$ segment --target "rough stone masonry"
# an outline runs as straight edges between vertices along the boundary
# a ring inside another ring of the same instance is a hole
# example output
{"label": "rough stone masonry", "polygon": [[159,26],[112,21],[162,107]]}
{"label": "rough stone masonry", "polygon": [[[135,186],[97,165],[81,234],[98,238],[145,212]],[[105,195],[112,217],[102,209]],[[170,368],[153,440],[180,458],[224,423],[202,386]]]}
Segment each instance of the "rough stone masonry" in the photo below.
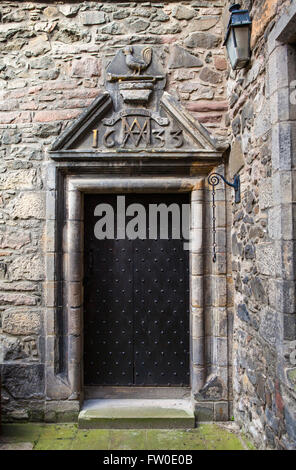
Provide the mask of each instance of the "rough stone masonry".
{"label": "rough stone masonry", "polygon": [[[161,50],[160,60],[167,71],[167,88],[193,116],[215,134],[230,139],[232,149],[226,167],[229,179],[240,169],[242,188],[242,203],[234,206],[230,189],[227,215],[229,223],[228,246],[232,249],[229,256],[228,292],[234,307],[228,309],[229,332],[234,317],[233,339],[234,363],[233,369],[234,417],[260,448],[294,448],[296,441],[295,406],[296,369],[289,362],[289,354],[283,352],[296,337],[293,254],[294,236],[290,213],[293,172],[287,167],[280,171],[272,159],[276,124],[285,117],[295,121],[295,113],[288,116],[289,106],[283,95],[273,95],[278,86],[273,81],[282,65],[271,56],[268,60],[268,39],[279,20],[291,7],[291,0],[247,0],[241,3],[250,10],[253,19],[252,46],[252,61],[248,68],[237,72],[231,71],[222,45],[228,13],[224,0],[195,0],[186,2],[28,2],[0,1],[0,208],[0,357],[2,376],[2,419],[11,420],[53,421],[76,419],[77,414],[68,400],[62,406],[46,400],[45,391],[44,348],[45,302],[44,294],[45,194],[47,151],[58,136],[97,97],[104,85],[103,71],[119,49],[127,45],[151,44]],[[275,202],[278,192],[284,198],[279,209]],[[291,46],[288,53],[295,58],[295,48]],[[296,75],[291,64],[291,77]],[[295,145],[295,130],[291,142]]]}

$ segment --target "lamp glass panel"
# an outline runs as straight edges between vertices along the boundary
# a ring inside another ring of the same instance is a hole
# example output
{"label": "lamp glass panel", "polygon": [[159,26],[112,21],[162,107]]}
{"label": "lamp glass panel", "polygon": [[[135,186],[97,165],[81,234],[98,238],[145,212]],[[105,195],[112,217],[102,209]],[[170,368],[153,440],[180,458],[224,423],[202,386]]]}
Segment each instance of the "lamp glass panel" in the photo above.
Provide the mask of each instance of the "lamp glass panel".
{"label": "lamp glass panel", "polygon": [[228,37],[226,45],[229,58],[232,68],[234,68],[236,64],[237,60],[237,52],[234,41],[233,35],[233,31],[231,31]]}
{"label": "lamp glass panel", "polygon": [[239,26],[241,27],[236,27],[234,33],[236,38],[237,48],[237,54],[239,59],[248,59],[249,57],[249,27],[247,26]]}

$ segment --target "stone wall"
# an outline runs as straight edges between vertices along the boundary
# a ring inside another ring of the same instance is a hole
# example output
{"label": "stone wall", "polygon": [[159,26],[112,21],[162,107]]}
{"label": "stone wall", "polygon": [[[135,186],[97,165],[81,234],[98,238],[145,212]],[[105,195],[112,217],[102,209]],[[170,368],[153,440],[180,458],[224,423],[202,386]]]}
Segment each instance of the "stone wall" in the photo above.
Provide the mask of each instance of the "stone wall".
{"label": "stone wall", "polygon": [[289,81],[296,79],[295,48],[289,46],[288,51],[279,51],[276,60],[270,48],[270,38],[280,18],[290,9],[292,1],[255,1],[244,1],[244,6],[250,8],[253,20],[252,37],[252,60],[247,68],[237,72],[231,71],[227,83],[230,107],[229,116],[232,128],[233,142],[228,171],[230,177],[241,166],[242,203],[233,206],[232,247],[232,264],[235,307],[234,341],[234,416],[236,421],[249,433],[260,448],[295,448],[296,437],[295,392],[295,369],[290,361],[289,348],[296,337],[296,322],[294,296],[294,235],[292,207],[294,196],[292,171],[287,162],[293,149],[288,129],[285,133],[285,125],[278,129],[278,122],[296,118],[289,114],[289,97],[288,68],[290,76]]}
{"label": "stone wall", "polygon": [[[296,336],[294,293],[294,224],[292,203],[295,199],[293,165],[288,159],[294,150],[295,136],[285,123],[296,121],[287,98],[289,83],[296,73],[291,64],[296,63],[293,45],[282,51],[269,46],[271,37],[281,19],[293,4],[290,0],[244,0],[243,5],[251,10],[253,20],[252,39],[252,59],[249,67],[237,72],[230,70],[222,46],[225,25],[229,16],[223,0],[199,0],[190,2],[84,3],[0,2],[0,153],[1,161],[0,184],[1,195],[0,238],[0,361],[2,365],[2,408],[5,419],[55,420],[58,414],[70,420],[73,407],[69,401],[62,405],[45,401],[44,341],[45,309],[44,287],[45,203],[45,173],[48,157],[46,152],[52,142],[99,94],[104,84],[104,69],[119,49],[128,44],[151,45],[161,51],[162,64],[167,71],[167,90],[178,98],[193,116],[218,135],[232,137],[232,146],[227,173],[229,180],[240,169],[243,201],[236,206],[232,200],[232,190],[228,189],[229,203],[226,221],[232,246],[232,253],[227,262],[229,300],[234,299],[234,311],[229,309],[226,321],[230,335],[234,316],[233,346],[234,352],[233,382],[234,392],[234,418],[261,448],[295,448],[295,368],[290,361],[291,345]],[[288,79],[281,79],[286,69]]]}
{"label": "stone wall", "polygon": [[[0,296],[1,300],[0,361],[2,365],[2,411],[5,419],[55,420],[58,407],[53,401],[45,405],[44,328],[47,319],[44,308],[44,247],[46,236],[44,223],[45,213],[44,205],[45,171],[48,158],[46,151],[59,134],[87,107],[100,92],[104,83],[104,69],[118,50],[127,44],[149,44],[162,50],[161,58],[168,74],[167,90],[174,94],[193,115],[218,135],[227,135],[226,62],[222,45],[221,13],[224,1],[200,1],[153,3],[148,2],[124,3],[107,2],[55,3],[2,1],[0,5],[0,149],[1,162],[0,183],[1,194],[0,263]],[[70,403],[61,408],[65,420],[73,408]]]}

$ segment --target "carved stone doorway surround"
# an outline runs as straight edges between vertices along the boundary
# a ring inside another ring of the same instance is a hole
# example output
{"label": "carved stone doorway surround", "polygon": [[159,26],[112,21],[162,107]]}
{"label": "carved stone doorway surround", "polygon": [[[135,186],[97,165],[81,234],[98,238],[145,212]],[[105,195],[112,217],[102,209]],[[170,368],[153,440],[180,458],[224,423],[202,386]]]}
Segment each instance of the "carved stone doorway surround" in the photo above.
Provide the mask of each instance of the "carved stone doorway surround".
{"label": "carved stone doorway surround", "polygon": [[[224,172],[223,157],[227,145],[214,139],[202,125],[192,119],[169,94],[163,92],[164,75],[160,75],[153,62],[143,85],[141,74],[136,85],[141,91],[149,79],[152,100],[152,104],[130,103],[134,95],[126,94],[130,82],[135,83],[135,75],[116,76],[116,67],[109,69],[115,89],[109,93],[98,96],[90,106],[57,140],[50,151],[47,172],[46,274],[46,312],[44,321],[46,342],[45,368],[47,400],[70,411],[79,411],[84,398],[83,371],[83,238],[84,228],[83,199],[85,193],[123,193],[134,192],[169,193],[188,192],[191,196],[191,223],[192,241],[190,249],[190,374],[191,394],[198,420],[229,420],[229,404],[231,400],[229,381],[229,369],[231,365],[228,336],[227,261],[225,188],[223,184],[216,189],[217,263],[212,263],[212,221],[211,192],[206,183],[208,174],[219,166],[219,171]],[[140,138],[135,140],[133,133],[135,121],[140,131]],[[124,67],[123,55],[120,51],[117,55]],[[157,83],[162,83],[162,88],[157,88]]]}
{"label": "carved stone doorway surround", "polygon": [[218,262],[213,266],[211,258],[211,208],[210,191],[205,187],[203,175],[189,176],[140,175],[134,176],[111,174],[99,176],[100,172],[99,165],[91,165],[93,173],[85,172],[86,167],[74,165],[71,169],[66,165],[60,164],[49,165],[47,184],[47,203],[46,304],[46,393],[48,400],[73,400],[73,407],[78,409],[83,399],[83,365],[82,361],[83,319],[83,199],[84,193],[163,192],[189,192],[191,196],[191,212],[192,244],[190,252],[190,331],[190,343],[191,355],[190,359],[191,389],[192,397],[196,403],[197,414],[209,416],[216,410],[216,419],[228,417],[228,360],[226,270],[225,188],[217,189],[217,205]]}

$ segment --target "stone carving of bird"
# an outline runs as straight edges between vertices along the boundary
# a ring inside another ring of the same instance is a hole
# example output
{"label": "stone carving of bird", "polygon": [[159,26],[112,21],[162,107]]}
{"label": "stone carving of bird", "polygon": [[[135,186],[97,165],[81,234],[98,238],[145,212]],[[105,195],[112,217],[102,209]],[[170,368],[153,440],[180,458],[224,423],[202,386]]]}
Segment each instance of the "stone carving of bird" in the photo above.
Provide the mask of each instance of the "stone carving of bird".
{"label": "stone carving of bird", "polygon": [[126,46],[123,51],[123,52],[126,57],[126,63],[128,67],[132,70],[134,75],[140,75],[141,72],[147,69],[147,68],[151,62],[152,56],[152,49],[149,47],[144,48],[142,51],[142,55],[143,61],[139,58],[134,57],[134,48],[131,46]]}

